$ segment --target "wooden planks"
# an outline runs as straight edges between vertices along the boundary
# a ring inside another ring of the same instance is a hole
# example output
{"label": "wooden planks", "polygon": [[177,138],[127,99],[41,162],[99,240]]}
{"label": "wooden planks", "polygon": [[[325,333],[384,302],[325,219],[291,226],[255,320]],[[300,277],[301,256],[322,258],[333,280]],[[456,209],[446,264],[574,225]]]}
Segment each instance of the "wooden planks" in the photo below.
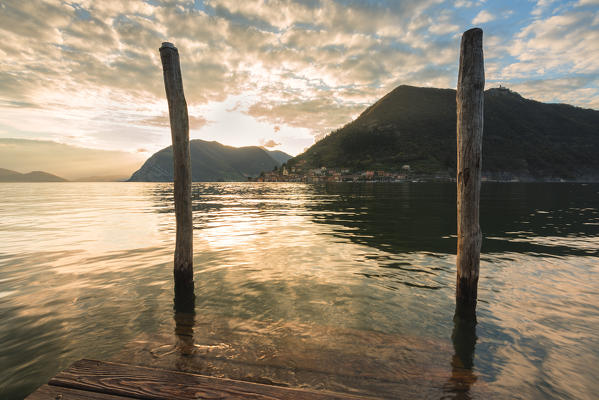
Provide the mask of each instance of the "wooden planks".
{"label": "wooden planks", "polygon": [[48,385],[44,385],[26,398],[25,400],[129,400],[132,398],[94,392],[84,391],[63,387]]}
{"label": "wooden planks", "polygon": [[305,400],[309,399],[320,400],[336,400],[359,399],[353,396],[299,389],[286,388],[179,372],[84,359],[74,363],[71,367],[52,378],[48,385],[43,386],[26,400],[55,399],[68,400],[73,399],[98,400],[131,398],[153,400],[171,399],[176,400],[201,399],[219,399],[226,400],[243,399],[266,400]]}

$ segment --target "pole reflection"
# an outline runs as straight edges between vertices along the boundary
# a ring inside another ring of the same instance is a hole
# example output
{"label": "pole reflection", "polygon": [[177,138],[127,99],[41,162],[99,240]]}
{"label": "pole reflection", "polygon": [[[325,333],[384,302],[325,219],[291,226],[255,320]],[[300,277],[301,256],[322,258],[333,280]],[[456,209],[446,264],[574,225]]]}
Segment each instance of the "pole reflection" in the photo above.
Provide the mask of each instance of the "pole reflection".
{"label": "pole reflection", "polygon": [[477,338],[476,333],[476,318],[468,318],[460,317],[460,312],[456,309],[453,322],[454,326],[452,334],[452,340],[454,351],[451,362],[452,372],[451,376],[444,387],[445,394],[444,399],[468,400],[472,398],[470,391],[471,388],[477,380],[477,377],[473,371],[475,350]]}
{"label": "pole reflection", "polygon": [[195,312],[195,305],[193,301],[178,302],[176,297],[175,299],[174,308],[175,331],[174,331],[176,340],[175,345],[175,350],[177,354],[184,357],[188,357],[193,355],[195,350],[194,340]]}

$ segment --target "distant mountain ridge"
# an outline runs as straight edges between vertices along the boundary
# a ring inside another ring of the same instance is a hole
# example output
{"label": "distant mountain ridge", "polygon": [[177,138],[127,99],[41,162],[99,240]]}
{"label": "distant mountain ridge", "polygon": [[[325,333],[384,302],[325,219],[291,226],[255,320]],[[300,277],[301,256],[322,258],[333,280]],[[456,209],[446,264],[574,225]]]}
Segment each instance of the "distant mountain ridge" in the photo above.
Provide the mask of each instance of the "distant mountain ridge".
{"label": "distant mountain ridge", "polygon": [[[190,140],[191,165],[193,181],[246,181],[248,177],[255,177],[263,171],[269,171],[287,161],[292,157],[281,151],[269,151],[257,146],[237,147],[226,146],[214,141],[206,141],[198,139]],[[168,146],[154,154],[130,177],[129,181],[143,182],[144,181],[157,182],[173,180],[172,146]]]}
{"label": "distant mountain ridge", "polygon": [[122,151],[111,151],[82,147],[46,140],[35,140],[15,138],[0,138],[0,167],[10,170],[25,172],[35,170],[48,172],[71,181],[100,181],[119,180],[123,181],[129,178],[132,172],[138,169],[147,157],[138,152]]}
{"label": "distant mountain ridge", "polygon": [[281,165],[285,163],[290,159],[292,158],[290,155],[282,151],[278,150],[270,150],[264,149],[271,157]]}
{"label": "distant mountain ridge", "polygon": [[49,173],[41,171],[33,171],[25,174],[10,170],[2,168],[0,168],[0,182],[65,182],[68,180]]}
{"label": "distant mountain ridge", "polygon": [[[287,162],[287,166],[306,169],[324,166],[330,168],[349,168],[355,170],[398,170],[404,165],[409,165],[413,173],[427,175],[455,176],[456,162],[456,91],[451,89],[423,88],[401,85],[368,108],[355,120],[330,134],[301,154]],[[485,106],[483,142],[483,175],[492,179],[549,180],[599,180],[599,111],[562,104],[548,104],[526,99],[505,87],[485,91]]]}

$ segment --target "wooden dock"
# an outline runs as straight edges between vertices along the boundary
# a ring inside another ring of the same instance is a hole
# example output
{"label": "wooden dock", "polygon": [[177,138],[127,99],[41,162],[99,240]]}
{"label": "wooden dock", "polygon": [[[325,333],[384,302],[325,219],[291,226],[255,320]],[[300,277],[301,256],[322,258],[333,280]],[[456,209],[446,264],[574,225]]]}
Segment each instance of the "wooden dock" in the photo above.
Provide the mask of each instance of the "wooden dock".
{"label": "wooden dock", "polygon": [[26,398],[26,400],[106,400],[110,399],[117,400],[136,399],[159,400],[220,399],[225,400],[242,399],[265,400],[335,400],[347,400],[364,398],[341,394],[301,389],[288,388],[206,376],[123,364],[84,359],[76,362]]}

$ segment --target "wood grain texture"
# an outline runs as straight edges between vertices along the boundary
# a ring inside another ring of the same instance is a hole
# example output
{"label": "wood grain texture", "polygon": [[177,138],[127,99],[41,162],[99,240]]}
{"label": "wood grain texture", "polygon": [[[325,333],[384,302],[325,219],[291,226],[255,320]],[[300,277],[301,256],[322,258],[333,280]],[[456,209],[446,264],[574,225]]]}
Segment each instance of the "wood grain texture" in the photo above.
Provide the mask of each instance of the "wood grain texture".
{"label": "wood grain texture", "polygon": [[63,387],[48,385],[43,385],[25,399],[26,400],[130,400],[130,397],[125,397],[94,392],[84,391]]}
{"label": "wood grain texture", "polygon": [[484,102],[484,63],[482,42],[483,34],[481,29],[475,28],[464,32],[461,42],[459,72],[456,98],[457,106],[457,232],[458,236],[457,253],[456,316],[475,317],[482,236],[479,223],[479,213],[482,155],[483,116]]}
{"label": "wood grain texture", "polygon": [[358,399],[356,397],[298,389],[285,388],[178,372],[113,363],[90,360],[80,360],[65,371],[59,374],[50,381],[50,385],[132,398],[157,400],[168,399],[178,400],[199,399],[224,399],[228,400],[239,399],[272,400],[277,399],[304,399],[327,400]]}
{"label": "wood grain texture", "polygon": [[191,184],[192,180],[189,141],[189,131],[188,112],[183,87],[178,50],[172,43],[165,42],[160,49],[166,95],[168,103],[172,142],[174,173],[174,194],[176,221],[176,242],[174,258],[175,303],[181,305],[185,308],[192,308],[194,288],[193,277],[193,229],[191,191]]}

